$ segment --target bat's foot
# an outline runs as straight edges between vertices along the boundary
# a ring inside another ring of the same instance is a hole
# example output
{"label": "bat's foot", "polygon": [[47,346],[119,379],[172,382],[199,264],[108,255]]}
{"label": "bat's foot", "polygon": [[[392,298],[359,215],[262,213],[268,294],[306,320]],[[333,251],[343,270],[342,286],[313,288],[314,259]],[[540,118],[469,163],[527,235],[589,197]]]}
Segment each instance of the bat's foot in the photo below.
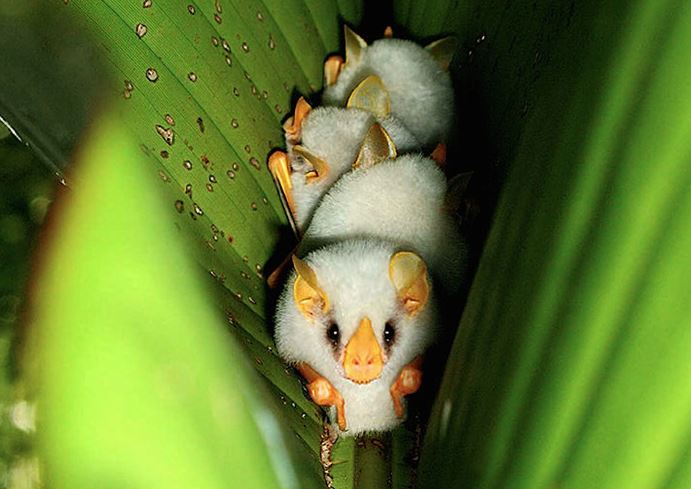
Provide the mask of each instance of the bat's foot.
{"label": "bat's foot", "polygon": [[430,158],[435,161],[440,168],[444,168],[446,165],[447,151],[445,143],[439,143],[435,148],[431,154]]}
{"label": "bat's foot", "polygon": [[394,409],[397,417],[402,418],[405,414],[402,402],[402,397],[415,393],[420,388],[422,380],[422,374],[421,365],[422,361],[421,357],[417,357],[411,363],[403,367],[397,379],[390,388],[390,391],[394,406]]}
{"label": "bat's foot", "polygon": [[337,423],[341,431],[346,431],[345,405],[344,400],[339,391],[325,378],[305,363],[301,363],[297,367],[301,374],[308,381],[307,388],[312,400],[317,404],[321,406],[335,406],[337,414]]}
{"label": "bat's foot", "polygon": [[344,60],[341,56],[337,55],[333,55],[328,57],[324,64],[324,78],[325,86],[330,86],[336,83],[337,79],[344,65]]}
{"label": "bat's foot", "polygon": [[276,151],[270,155],[268,162],[268,166],[274,180],[280,191],[282,197],[292,217],[296,219],[296,210],[294,198],[292,192],[292,183],[290,178],[292,171],[287,154],[282,151]]}

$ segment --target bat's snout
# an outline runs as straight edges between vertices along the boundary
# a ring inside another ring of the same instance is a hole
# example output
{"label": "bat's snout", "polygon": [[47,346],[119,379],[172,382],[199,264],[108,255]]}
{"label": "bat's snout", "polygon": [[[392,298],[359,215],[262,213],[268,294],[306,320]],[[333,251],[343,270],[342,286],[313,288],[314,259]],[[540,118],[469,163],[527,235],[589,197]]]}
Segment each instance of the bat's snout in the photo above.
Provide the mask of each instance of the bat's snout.
{"label": "bat's snout", "polygon": [[354,382],[361,384],[369,383],[380,376],[384,363],[380,345],[377,340],[372,327],[371,321],[365,317],[361,322],[356,332],[351,338],[345,348],[343,364],[346,377]]}

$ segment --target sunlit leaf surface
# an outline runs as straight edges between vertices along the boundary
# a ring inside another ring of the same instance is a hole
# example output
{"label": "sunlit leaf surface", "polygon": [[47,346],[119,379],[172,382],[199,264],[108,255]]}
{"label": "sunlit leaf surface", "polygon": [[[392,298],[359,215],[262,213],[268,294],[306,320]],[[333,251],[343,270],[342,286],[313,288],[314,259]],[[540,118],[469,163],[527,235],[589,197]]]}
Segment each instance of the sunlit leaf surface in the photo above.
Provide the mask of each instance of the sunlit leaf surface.
{"label": "sunlit leaf surface", "polygon": [[[140,152],[116,119],[100,121],[80,155],[74,170],[75,190],[63,194],[52,222],[33,296],[34,308],[31,322],[39,397],[39,436],[45,456],[48,481],[50,487],[228,487],[242,482],[243,487],[302,487],[261,384],[233,340],[227,335],[224,320],[210,302],[198,269],[187,254],[158,195],[155,179],[144,170]],[[309,473],[299,476],[309,482]]]}

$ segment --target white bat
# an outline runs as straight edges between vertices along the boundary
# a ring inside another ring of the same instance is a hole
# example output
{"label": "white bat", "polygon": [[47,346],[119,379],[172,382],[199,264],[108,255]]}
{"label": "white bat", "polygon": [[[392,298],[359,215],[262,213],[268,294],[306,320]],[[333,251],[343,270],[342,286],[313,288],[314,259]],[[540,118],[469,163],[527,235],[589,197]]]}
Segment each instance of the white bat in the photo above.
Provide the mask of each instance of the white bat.
{"label": "white bat", "polygon": [[[318,404],[329,407],[331,417],[343,433],[350,435],[387,430],[397,425],[405,415],[405,396],[416,391],[422,382],[421,356],[434,337],[436,323],[435,284],[445,284],[449,293],[459,281],[464,260],[462,242],[453,222],[443,210],[446,180],[434,161],[419,155],[408,155],[393,159],[388,157],[389,148],[364,144],[356,159],[356,168],[342,176],[322,199],[305,234],[299,254],[307,253],[304,259],[292,258],[295,268],[280,298],[276,316],[276,340],[280,355],[299,369],[307,381],[311,397]],[[368,136],[381,130],[374,128]]]}
{"label": "white bat", "polygon": [[325,80],[327,85],[322,96],[324,105],[346,106],[350,97],[370,98],[370,106],[385,110],[407,127],[423,146],[432,146],[445,141],[453,119],[454,105],[453,91],[448,69],[456,48],[456,40],[450,36],[434,42],[424,48],[408,40],[386,38],[378,40],[370,45],[345,25],[345,62],[338,56],[330,57],[325,64]]}

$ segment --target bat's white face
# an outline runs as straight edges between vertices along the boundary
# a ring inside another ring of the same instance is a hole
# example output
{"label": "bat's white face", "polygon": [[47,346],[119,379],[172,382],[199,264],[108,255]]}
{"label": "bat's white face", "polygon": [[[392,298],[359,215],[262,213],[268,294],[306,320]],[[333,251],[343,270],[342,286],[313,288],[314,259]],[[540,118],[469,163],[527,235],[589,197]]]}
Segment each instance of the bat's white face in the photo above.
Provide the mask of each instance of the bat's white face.
{"label": "bat's white face", "polygon": [[432,338],[434,321],[430,284],[425,264],[414,253],[398,252],[394,246],[382,241],[343,241],[309,254],[288,282],[280,300],[276,320],[276,341],[281,356],[291,363],[305,362],[333,384],[344,397],[349,428],[371,430],[386,429],[395,421],[389,396],[389,388],[403,367],[424,352]]}

